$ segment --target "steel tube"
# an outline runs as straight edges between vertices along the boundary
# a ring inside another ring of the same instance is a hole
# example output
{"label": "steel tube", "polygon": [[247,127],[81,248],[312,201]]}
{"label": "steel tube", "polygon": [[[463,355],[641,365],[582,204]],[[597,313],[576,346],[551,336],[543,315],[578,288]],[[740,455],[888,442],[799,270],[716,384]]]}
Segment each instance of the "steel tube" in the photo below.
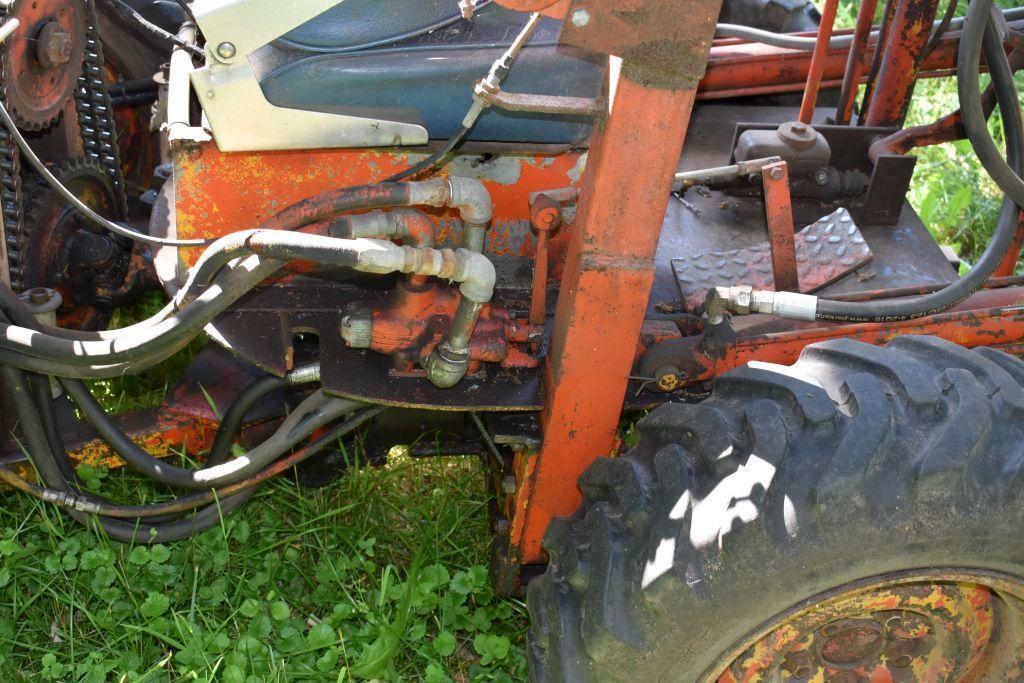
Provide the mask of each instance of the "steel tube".
{"label": "steel tube", "polygon": [[868,42],[871,35],[874,16],[879,0],[863,0],[859,10],[852,43],[848,57],[836,115],[836,125],[846,125],[850,123],[854,106],[860,83],[860,77]]}
{"label": "steel tube", "polygon": [[829,44],[834,26],[839,0],[826,0],[825,7],[819,29],[816,43],[811,62],[805,91],[798,119],[802,123],[811,124],[825,66],[825,54],[829,48]]}

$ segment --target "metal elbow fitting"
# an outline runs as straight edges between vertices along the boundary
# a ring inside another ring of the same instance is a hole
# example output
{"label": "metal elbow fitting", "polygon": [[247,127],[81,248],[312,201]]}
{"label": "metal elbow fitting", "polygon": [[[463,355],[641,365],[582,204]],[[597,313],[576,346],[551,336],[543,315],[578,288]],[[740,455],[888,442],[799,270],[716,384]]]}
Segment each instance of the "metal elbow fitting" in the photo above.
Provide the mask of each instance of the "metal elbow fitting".
{"label": "metal elbow fitting", "polygon": [[465,227],[464,247],[474,252],[483,252],[486,230],[493,217],[492,201],[488,191],[480,181],[470,178],[454,176],[447,179],[439,179],[408,183],[410,205],[447,206],[458,210]]}
{"label": "metal elbow fitting", "polygon": [[428,379],[438,388],[449,388],[455,386],[467,373],[471,357],[471,339],[483,307],[491,300],[496,282],[496,274],[493,264],[480,253],[459,250],[463,260],[457,278],[462,281],[460,287],[461,299],[446,336],[430,355],[425,366]]}
{"label": "metal elbow fitting", "polygon": [[487,190],[478,180],[462,177],[451,177],[448,181],[450,186],[451,198],[451,205],[458,209],[464,224],[464,235],[463,247],[474,252],[483,252],[484,248],[487,228],[493,217],[493,211],[491,198]]}
{"label": "metal elbow fitting", "polygon": [[741,315],[757,313],[769,314],[791,319],[812,321],[816,320],[817,306],[817,297],[798,293],[757,290],[750,286],[737,286],[735,287],[715,287],[709,290],[705,305],[705,317],[710,324],[720,324],[724,319],[725,312],[729,312]]}
{"label": "metal elbow fitting", "polygon": [[462,296],[478,303],[487,303],[492,299],[496,281],[496,271],[494,265],[487,257],[480,253],[467,250],[460,250],[459,255],[463,258],[461,270],[454,279],[460,282],[460,291]]}
{"label": "metal elbow fitting", "polygon": [[468,347],[461,349],[452,348],[446,339],[435,348],[426,362],[425,371],[430,382],[439,388],[450,388],[456,386],[467,373],[470,361],[470,351]]}

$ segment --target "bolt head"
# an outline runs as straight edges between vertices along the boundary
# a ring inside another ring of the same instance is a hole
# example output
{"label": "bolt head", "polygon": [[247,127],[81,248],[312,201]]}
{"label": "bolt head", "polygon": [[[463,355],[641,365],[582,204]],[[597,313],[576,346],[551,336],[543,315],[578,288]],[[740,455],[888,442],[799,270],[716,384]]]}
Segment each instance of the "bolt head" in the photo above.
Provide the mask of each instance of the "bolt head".
{"label": "bolt head", "polygon": [[574,12],[571,18],[572,24],[578,28],[582,28],[588,25],[590,22],[591,17],[589,13],[586,9],[581,8]]}
{"label": "bolt head", "polygon": [[777,181],[782,180],[784,174],[781,168],[775,168],[770,171],[770,175],[771,179]]}
{"label": "bolt head", "polygon": [[820,186],[824,186],[828,183],[829,177],[828,171],[824,169],[820,169],[814,173],[814,178],[815,182]]}
{"label": "bolt head", "polygon": [[501,480],[501,486],[502,492],[506,495],[514,495],[518,488],[517,479],[515,475],[504,475]]}
{"label": "bolt head", "polygon": [[655,373],[655,377],[657,385],[663,392],[670,392],[675,390],[681,385],[681,372],[677,367],[670,365],[659,368]]}
{"label": "bolt head", "polygon": [[236,54],[236,48],[234,44],[225,41],[219,44],[216,49],[217,55],[223,59],[232,59]]}
{"label": "bolt head", "polygon": [[73,40],[71,35],[67,33],[57,21],[51,21],[43,26],[36,43],[37,59],[45,69],[55,69],[68,63],[71,59],[73,48]]}

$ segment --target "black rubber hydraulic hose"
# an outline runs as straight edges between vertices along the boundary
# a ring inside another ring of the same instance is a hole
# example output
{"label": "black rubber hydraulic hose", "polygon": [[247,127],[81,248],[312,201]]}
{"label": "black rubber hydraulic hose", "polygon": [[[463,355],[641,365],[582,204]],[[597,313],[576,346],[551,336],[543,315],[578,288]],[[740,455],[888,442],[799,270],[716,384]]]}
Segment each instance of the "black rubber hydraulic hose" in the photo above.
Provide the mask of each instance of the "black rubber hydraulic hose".
{"label": "black rubber hydraulic hose", "polygon": [[199,46],[187,41],[149,21],[131,6],[121,0],[106,0],[107,4],[129,20],[133,22],[156,38],[170,43],[189,52],[193,57],[204,58],[204,52]]}
{"label": "black rubber hydraulic hose", "polygon": [[[1002,156],[989,131],[982,103],[979,79],[973,76],[978,73],[981,53],[984,47],[991,71],[994,67],[987,53],[992,52],[998,64],[1006,60],[1002,50],[999,41],[991,14],[994,0],[972,0],[968,8],[967,19],[960,41],[957,66],[959,74],[968,74],[972,76],[958,78],[958,90],[963,124],[973,148],[989,175],[1002,191],[1020,207],[1024,209],[1024,181],[1021,177],[1019,168],[1015,170]],[[995,55],[994,47],[998,47],[1002,56]],[[1011,76],[1009,87],[1015,90]]]}
{"label": "black rubber hydraulic hose", "polygon": [[[1003,258],[1011,244],[1019,224],[1020,208],[1008,195],[1004,200],[996,228],[991,239],[982,256],[968,274],[948,287],[930,294],[908,298],[867,302],[845,302],[817,299],[816,318],[820,320],[847,322],[894,322],[927,316],[947,310],[972,294],[989,278]],[[994,22],[982,26],[989,68],[1002,117],[1010,170],[1016,174],[1024,168],[1024,127],[1011,67],[1002,48]],[[958,80],[978,79],[980,70],[976,58],[971,69],[959,73]],[[968,24],[968,32],[977,31],[979,24]],[[980,93],[974,90],[976,103],[980,106]],[[991,0],[974,0],[980,3],[991,5]],[[962,108],[968,103],[961,101]]]}
{"label": "black rubber hydraulic hose", "polygon": [[[289,380],[267,376],[253,381],[235,398],[218,427],[216,435],[205,463],[207,467],[224,463],[230,456],[230,446],[246,415],[256,403],[270,392],[289,385]],[[110,507],[109,502],[77,486],[77,477],[60,436],[54,413],[49,378],[36,375],[30,378],[30,387],[37,407],[37,411],[50,451],[54,455],[55,463],[67,483],[74,483],[80,492],[77,498],[102,507]],[[4,302],[3,311],[11,321],[30,329],[38,329],[41,325],[22,300],[15,297],[13,301]],[[140,509],[149,523],[172,521],[182,515],[169,515],[161,509],[143,511],[143,505]],[[195,498],[199,503],[185,509],[190,510],[205,504],[215,502],[214,498]],[[76,382],[80,387],[83,396],[88,393],[88,388]],[[116,430],[116,426],[108,419],[108,428]],[[96,403],[95,408],[102,410]]]}
{"label": "black rubber hydraulic hose", "polygon": [[136,471],[150,479],[174,487],[188,489],[206,489],[234,483],[255,473],[320,428],[360,407],[361,403],[329,398],[318,392],[309,397],[288,416],[272,436],[240,458],[198,469],[179,467],[156,458],[144,450],[115,425],[90,392],[80,383],[62,380],[62,385],[103,440]]}
{"label": "black rubber hydraulic hose", "polygon": [[[281,267],[281,262],[251,257],[217,279],[217,286],[206,289],[198,299],[177,314],[134,335],[107,341],[80,341],[51,336],[0,322],[0,348],[28,357],[70,366],[80,366],[94,370],[97,365],[106,368],[101,376],[116,376],[124,373],[115,369],[123,366],[148,367],[162,361],[189,343],[205,326],[256,285]],[[16,366],[45,374],[62,375],[66,373],[31,366],[16,357],[9,362]]]}
{"label": "black rubber hydraulic hose", "polygon": [[39,486],[25,480],[7,468],[0,466],[0,479],[14,487],[39,499],[73,510],[87,509],[96,514],[118,518],[152,518],[159,515],[166,516],[187,512],[258,486],[268,479],[300,464],[367,422],[386,409],[383,405],[364,409],[335,427],[306,447],[266,468],[251,478],[219,490],[210,490],[184,495],[168,501],[138,505],[120,505],[86,494],[85,497]]}
{"label": "black rubber hydraulic hose", "polygon": [[287,380],[271,375],[253,379],[234,399],[228,409],[224,414],[204,462],[207,467],[221,464],[230,458],[232,443],[240,430],[247,414],[261,399],[273,392],[288,386]]}
{"label": "black rubber hydraulic hose", "polygon": [[[180,540],[201,532],[218,524],[222,517],[242,505],[253,495],[255,488],[224,499],[185,519],[169,523],[151,524],[144,523],[140,520],[133,523],[102,517],[98,517],[76,510],[68,510],[71,516],[85,526],[90,526],[93,520],[113,539],[124,542],[158,543]],[[19,370],[6,366],[1,366],[0,373],[7,387],[26,442],[26,449],[43,482],[51,489],[62,492],[74,493],[57,464],[57,457],[51,452],[45,436],[44,429],[23,373]]]}

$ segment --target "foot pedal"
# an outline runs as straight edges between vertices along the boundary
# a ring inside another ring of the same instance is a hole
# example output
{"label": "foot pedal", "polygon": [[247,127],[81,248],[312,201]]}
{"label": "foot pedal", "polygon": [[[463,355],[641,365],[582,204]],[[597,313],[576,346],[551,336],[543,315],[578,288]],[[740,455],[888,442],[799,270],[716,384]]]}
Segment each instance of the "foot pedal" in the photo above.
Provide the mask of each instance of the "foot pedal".
{"label": "foot pedal", "polygon": [[[795,246],[800,292],[809,293],[816,291],[853,272],[872,260],[873,254],[848,211],[842,208],[795,233]],[[775,289],[770,248],[768,241],[748,248],[709,252],[672,260],[673,270],[687,311],[699,309],[704,303],[708,290],[715,286],[751,285],[756,289]]]}

